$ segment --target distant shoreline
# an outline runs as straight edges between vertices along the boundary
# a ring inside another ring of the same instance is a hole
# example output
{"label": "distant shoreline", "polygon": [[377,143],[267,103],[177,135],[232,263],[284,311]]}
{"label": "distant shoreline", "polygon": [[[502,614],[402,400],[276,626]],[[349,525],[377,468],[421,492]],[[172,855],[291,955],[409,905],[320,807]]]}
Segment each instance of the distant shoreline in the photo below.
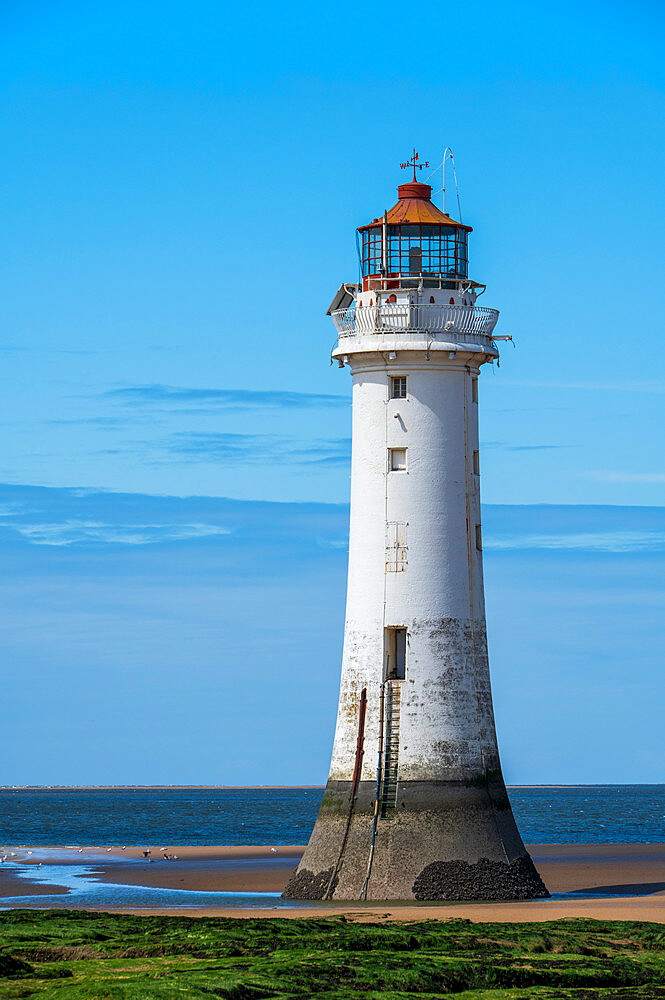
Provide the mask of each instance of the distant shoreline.
{"label": "distant shoreline", "polygon": [[[326,785],[205,785],[122,785],[0,785],[0,791],[56,791],[63,790],[72,791],[153,790],[157,791],[184,790],[323,790]],[[531,789],[571,789],[629,787],[663,787],[665,783],[637,782],[623,782],[621,783],[557,784],[513,784],[505,786],[510,790]]]}
{"label": "distant shoreline", "polygon": [[37,790],[46,791],[69,790],[80,790],[106,791],[113,790],[291,790],[325,789],[325,785],[0,785],[0,791],[24,791]]}

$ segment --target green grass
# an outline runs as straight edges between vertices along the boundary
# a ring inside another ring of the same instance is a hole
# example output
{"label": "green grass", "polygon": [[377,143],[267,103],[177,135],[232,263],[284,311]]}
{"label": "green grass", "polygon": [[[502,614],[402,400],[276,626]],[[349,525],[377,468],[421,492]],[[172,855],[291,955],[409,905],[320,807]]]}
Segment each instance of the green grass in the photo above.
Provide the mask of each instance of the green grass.
{"label": "green grass", "polygon": [[14,910],[0,914],[0,1000],[171,1000],[175,998],[243,1000],[310,1000],[420,1000],[453,996],[460,1000],[586,1000],[597,998],[617,1000],[665,998],[665,928],[660,924],[571,920],[532,924],[476,924],[459,919],[401,924],[363,924],[336,917],[316,919],[244,919],[137,916],[71,911]]}

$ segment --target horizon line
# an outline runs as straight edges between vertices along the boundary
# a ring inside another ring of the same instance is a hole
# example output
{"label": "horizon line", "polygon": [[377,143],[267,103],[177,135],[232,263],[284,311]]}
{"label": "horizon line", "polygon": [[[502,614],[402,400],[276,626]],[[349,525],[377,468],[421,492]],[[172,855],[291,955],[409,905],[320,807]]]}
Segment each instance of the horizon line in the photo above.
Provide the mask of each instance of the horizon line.
{"label": "horizon line", "polygon": [[[165,784],[143,784],[93,785],[89,784],[79,785],[56,784],[42,785],[28,784],[26,785],[0,785],[0,792],[4,791],[99,790],[261,790],[291,790],[325,789],[325,784],[230,785],[198,784],[169,785]],[[592,782],[582,783],[505,784],[507,789],[563,789],[617,787],[665,787],[665,782]]]}

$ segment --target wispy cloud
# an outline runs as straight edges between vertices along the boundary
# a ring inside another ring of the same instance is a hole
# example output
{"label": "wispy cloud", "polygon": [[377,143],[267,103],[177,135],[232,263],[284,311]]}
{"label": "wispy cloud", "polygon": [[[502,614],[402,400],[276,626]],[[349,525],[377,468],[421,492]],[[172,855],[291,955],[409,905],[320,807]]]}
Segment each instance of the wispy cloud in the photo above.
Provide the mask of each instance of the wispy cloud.
{"label": "wispy cloud", "polygon": [[125,427],[127,423],[126,417],[122,416],[99,416],[93,417],[85,417],[64,419],[54,419],[45,422],[55,426],[90,426],[102,428],[115,429]]}
{"label": "wispy cloud", "polygon": [[549,444],[536,444],[532,445],[504,445],[505,450],[514,451],[532,451],[555,450],[564,449],[574,447],[573,445]]}
{"label": "wispy cloud", "polygon": [[346,465],[350,459],[351,442],[349,438],[316,440],[306,444],[275,435],[241,434],[222,432],[177,432],[170,437],[164,446],[170,454],[198,461],[212,458],[229,462],[250,463],[280,460],[280,461],[298,465],[324,464],[329,465]]}
{"label": "wispy cloud", "polygon": [[104,398],[126,404],[144,406],[195,407],[197,412],[200,408],[229,409],[273,408],[286,409],[305,409],[348,406],[348,399],[344,396],[329,394],[294,392],[283,390],[263,390],[200,388],[173,386],[155,383],[144,385],[132,386],[110,390],[103,394]]}
{"label": "wispy cloud", "polygon": [[549,534],[517,534],[498,537],[488,537],[483,545],[489,550],[579,550],[612,553],[622,553],[665,550],[665,530],[663,531],[620,531]]}
{"label": "wispy cloud", "polygon": [[183,541],[229,534],[229,529],[210,524],[129,524],[119,525],[107,523],[75,520],[66,520],[62,522],[40,523],[15,523],[10,526],[0,524],[0,530],[9,528],[36,545],[67,546],[83,543],[104,543],[108,545],[147,545],[178,541]]}
{"label": "wispy cloud", "polygon": [[599,470],[597,471],[588,471],[583,473],[584,477],[602,482],[627,483],[658,484],[665,483],[665,472],[627,472],[616,470]]}
{"label": "wispy cloud", "polygon": [[547,444],[549,443],[517,445],[498,441],[481,441],[481,446],[483,450],[488,450],[501,449],[507,451],[531,451],[554,450],[571,448],[577,446],[566,444]]}

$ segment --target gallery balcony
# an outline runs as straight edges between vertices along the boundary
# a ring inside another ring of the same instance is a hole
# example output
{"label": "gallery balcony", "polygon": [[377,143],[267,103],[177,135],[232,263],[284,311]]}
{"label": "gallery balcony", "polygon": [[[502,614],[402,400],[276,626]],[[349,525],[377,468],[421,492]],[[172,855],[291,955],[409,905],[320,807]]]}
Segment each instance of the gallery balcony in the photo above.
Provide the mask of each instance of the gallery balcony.
{"label": "gallery balcony", "polygon": [[460,341],[467,339],[478,340],[487,346],[491,345],[493,332],[499,317],[498,310],[486,307],[455,305],[390,303],[382,302],[376,305],[357,307],[354,302],[349,308],[334,310],[331,314],[335,327],[340,338],[371,334],[448,334],[451,340]]}

